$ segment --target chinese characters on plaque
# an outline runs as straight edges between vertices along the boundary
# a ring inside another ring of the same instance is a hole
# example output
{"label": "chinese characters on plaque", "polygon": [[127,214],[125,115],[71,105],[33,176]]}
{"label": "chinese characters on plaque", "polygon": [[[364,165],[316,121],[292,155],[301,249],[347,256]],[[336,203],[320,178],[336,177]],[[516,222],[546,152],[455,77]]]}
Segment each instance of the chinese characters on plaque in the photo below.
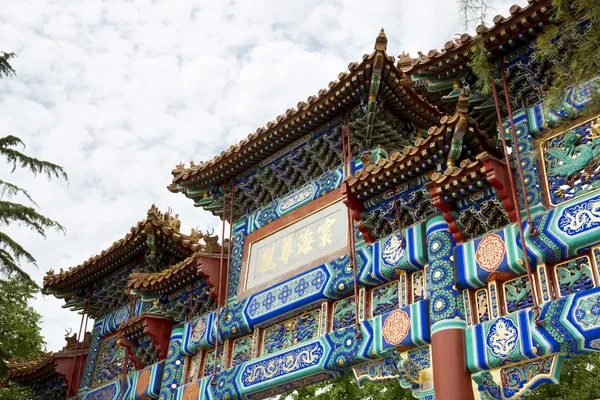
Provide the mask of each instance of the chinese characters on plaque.
{"label": "chinese characters on plaque", "polygon": [[344,248],[347,244],[347,228],[348,224],[346,207],[342,202],[338,201],[270,235],[251,244],[247,277],[244,289],[247,290],[262,284]]}

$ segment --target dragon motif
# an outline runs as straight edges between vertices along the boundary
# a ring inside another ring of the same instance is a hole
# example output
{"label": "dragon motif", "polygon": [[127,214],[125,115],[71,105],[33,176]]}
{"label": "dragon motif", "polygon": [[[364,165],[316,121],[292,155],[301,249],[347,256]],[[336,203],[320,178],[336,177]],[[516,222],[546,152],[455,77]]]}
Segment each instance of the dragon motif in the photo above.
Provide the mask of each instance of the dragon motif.
{"label": "dragon motif", "polygon": [[323,355],[323,349],[318,342],[292,351],[271,358],[248,366],[244,371],[242,375],[242,380],[245,385],[250,385],[255,384],[283,375],[312,366],[317,364]]}
{"label": "dragon motif", "polygon": [[582,232],[582,231],[592,229],[600,225],[600,199],[595,199],[595,201],[579,204],[573,207],[569,207],[559,219],[558,224],[561,230],[570,235]]}
{"label": "dragon motif", "polygon": [[494,355],[500,358],[505,358],[509,356],[512,351],[517,347],[518,331],[513,321],[507,318],[498,318],[491,326],[487,338],[486,343],[488,347]]}

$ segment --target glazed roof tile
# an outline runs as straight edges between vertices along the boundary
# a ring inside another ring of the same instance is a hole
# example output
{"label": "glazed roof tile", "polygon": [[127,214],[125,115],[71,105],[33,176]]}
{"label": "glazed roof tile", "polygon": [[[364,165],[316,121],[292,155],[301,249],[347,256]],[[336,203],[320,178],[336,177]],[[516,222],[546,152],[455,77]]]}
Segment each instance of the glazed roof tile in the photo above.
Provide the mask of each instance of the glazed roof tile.
{"label": "glazed roof tile", "polygon": [[[366,166],[345,180],[352,192],[361,195],[361,198],[370,196],[389,189],[394,184],[410,179],[435,168],[435,163],[431,163],[433,157],[438,157],[446,144],[450,142],[453,132],[452,128],[459,122],[460,115],[458,111],[452,116],[445,116],[440,119],[439,125],[430,127],[427,138],[417,138],[413,146],[407,146],[401,151],[391,154],[387,159],[380,159],[377,163]],[[484,135],[479,129],[476,121],[467,116],[469,124],[473,129],[469,131],[476,142],[474,149],[486,149],[491,147]]]}
{"label": "glazed roof tile", "polygon": [[435,172],[431,176],[431,181],[436,184],[439,185],[450,183],[460,178],[466,174],[473,172],[477,174],[483,166],[483,162],[482,161],[491,156],[486,152],[482,152],[477,155],[473,161],[466,159],[462,160],[459,167],[449,167],[442,173]]}
{"label": "glazed roof tile", "polygon": [[129,336],[143,331],[145,327],[143,321],[147,319],[164,320],[171,320],[173,319],[155,313],[149,312],[144,312],[144,313],[129,319],[123,323],[119,327],[119,331],[123,332],[125,335]]}
{"label": "glazed roof tile", "polygon": [[145,237],[149,231],[168,238],[170,243],[175,246],[181,251],[188,254],[201,250],[202,246],[197,239],[179,232],[177,227],[171,225],[173,220],[167,221],[168,214],[163,214],[153,205],[148,211],[147,218],[139,222],[121,239],[114,242],[111,246],[80,264],[65,271],[61,270],[57,275],[53,270],[48,271],[43,281],[43,293],[50,293],[55,288],[67,287],[75,282],[79,283],[106,268],[113,270],[122,265],[123,260],[136,253],[145,246]]}
{"label": "glazed roof tile", "polygon": [[474,37],[466,33],[456,39],[446,42],[443,48],[430,50],[426,55],[420,52],[419,58],[410,59],[410,66],[405,56],[400,56],[399,68],[410,74],[429,72],[438,74],[443,73],[447,75],[455,70],[461,65],[467,63],[470,59],[470,53],[476,38],[482,38],[485,42],[486,49],[491,52],[504,49],[500,47],[509,43],[509,48],[513,48],[513,43],[509,42],[517,38],[517,43],[522,43],[523,32],[536,31],[542,28],[549,19],[552,0],[528,0],[529,4],[524,7],[515,4],[510,8],[508,17],[498,15],[494,17],[492,26],[479,25],[476,29],[476,36]]}
{"label": "glazed roof tile", "polygon": [[[159,272],[153,273],[130,273],[128,285],[129,289],[134,289],[140,291],[153,291],[162,290],[168,287],[180,286],[190,279],[197,277],[198,259],[203,257],[216,259],[220,258],[220,254],[214,253],[198,252],[182,261]],[[227,255],[225,252],[224,260],[227,260]]]}
{"label": "glazed roof tile", "polygon": [[[12,380],[26,380],[39,378],[54,372],[54,366],[53,361],[57,358],[72,358],[75,354],[75,346],[77,343],[74,335],[67,339],[67,343],[59,352],[50,352],[28,359],[15,359],[9,360],[7,364],[8,372],[8,378]],[[91,337],[89,331],[85,336],[83,343],[83,355],[87,354]],[[80,347],[77,355],[81,355],[82,351]]]}
{"label": "glazed roof tile", "polygon": [[338,80],[330,82],[328,88],[319,90],[318,94],[298,103],[296,108],[291,108],[251,134],[210,160],[197,164],[192,162],[188,169],[182,163],[172,171],[173,181],[168,190],[175,192],[183,191],[180,185],[194,183],[201,180],[204,185],[224,180],[241,172],[248,167],[241,166],[240,161],[249,161],[256,164],[291,142],[282,140],[291,136],[297,136],[294,140],[312,131],[317,127],[340,115],[350,105],[358,102],[354,97],[355,93],[366,94],[365,83],[370,82],[376,56],[382,55],[386,73],[382,75],[382,80],[391,91],[393,99],[406,111],[408,116],[426,125],[435,120],[441,115],[435,108],[413,91],[409,83],[401,81],[402,73],[394,66],[395,59],[384,51],[387,40],[382,30],[376,42],[376,50],[363,56],[363,61],[350,63],[347,71],[339,73]]}

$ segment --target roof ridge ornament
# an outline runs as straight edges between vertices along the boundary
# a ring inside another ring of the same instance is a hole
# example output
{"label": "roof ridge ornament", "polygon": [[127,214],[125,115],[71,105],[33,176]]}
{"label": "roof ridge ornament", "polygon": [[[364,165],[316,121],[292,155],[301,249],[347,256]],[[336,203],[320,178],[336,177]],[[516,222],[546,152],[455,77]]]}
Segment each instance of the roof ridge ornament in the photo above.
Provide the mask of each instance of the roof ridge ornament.
{"label": "roof ridge ornament", "polygon": [[376,39],[374,49],[377,50],[383,51],[385,52],[387,48],[387,44],[388,40],[385,33],[384,28],[382,27],[378,36]]}

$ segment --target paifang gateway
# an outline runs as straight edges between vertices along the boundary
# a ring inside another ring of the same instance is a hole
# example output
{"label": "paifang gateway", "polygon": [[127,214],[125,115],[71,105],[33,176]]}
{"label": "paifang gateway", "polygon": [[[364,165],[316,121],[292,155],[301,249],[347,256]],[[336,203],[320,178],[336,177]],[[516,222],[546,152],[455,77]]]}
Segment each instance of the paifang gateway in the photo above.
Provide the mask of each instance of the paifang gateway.
{"label": "paifang gateway", "polygon": [[[182,234],[178,216],[152,206],[130,232],[97,255],[69,270],[48,271],[42,292],[65,300],[65,306],[82,315],[82,333],[69,336],[64,349],[33,360],[14,360],[9,366],[10,383],[29,388],[31,399],[115,399],[212,400],[263,399],[350,373],[359,383],[395,379],[420,400],[520,399],[543,383],[559,383],[562,360],[600,350],[600,110],[590,110],[597,77],[568,90],[559,106],[551,107],[543,101],[550,82],[548,65],[539,65],[532,55],[534,37],[553,21],[550,0],[529,0],[527,7],[512,6],[509,17],[497,16],[492,27],[478,27],[476,38],[466,34],[427,54],[389,56],[384,30],[376,37],[374,51],[353,63],[326,87],[209,161],[175,166],[169,191],[187,196],[195,205],[223,219],[223,230],[215,234],[200,230]],[[495,92],[487,97],[477,91],[469,60],[480,39],[494,68]],[[585,34],[586,18],[581,16],[581,34]]]}

